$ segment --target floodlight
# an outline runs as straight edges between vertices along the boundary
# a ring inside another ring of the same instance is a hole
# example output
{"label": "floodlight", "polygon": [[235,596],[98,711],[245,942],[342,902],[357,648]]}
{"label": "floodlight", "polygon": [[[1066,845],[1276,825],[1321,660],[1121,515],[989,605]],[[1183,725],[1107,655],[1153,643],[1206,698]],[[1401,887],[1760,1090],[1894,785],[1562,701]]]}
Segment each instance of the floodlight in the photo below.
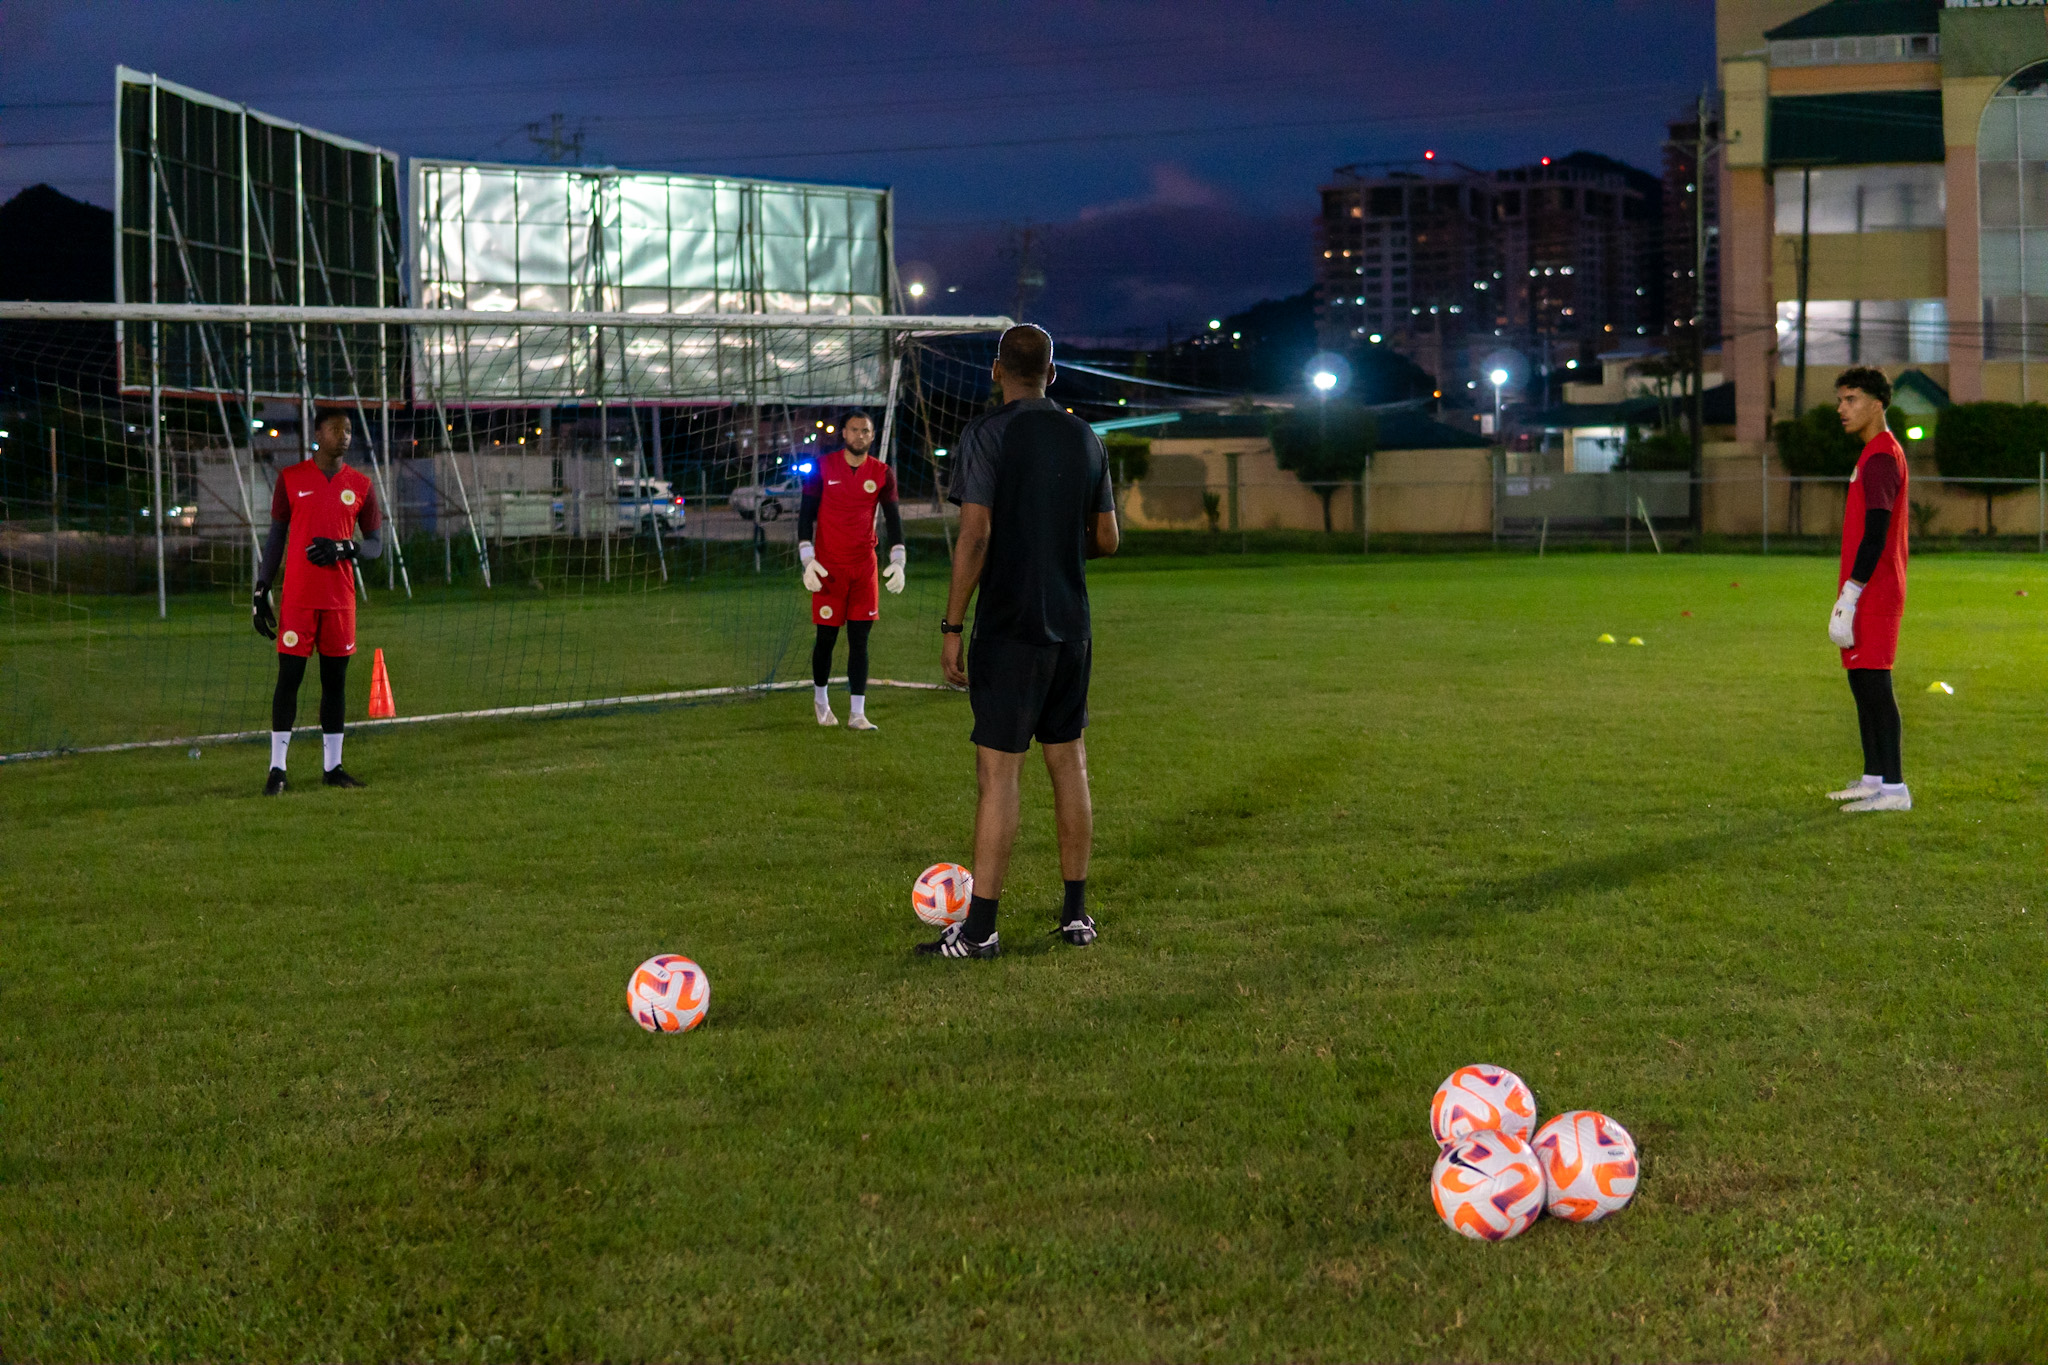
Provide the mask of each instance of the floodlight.
{"label": "floodlight", "polygon": [[916,298],[921,298],[925,292],[925,285],[921,282],[913,281],[909,286],[908,291],[911,297]]}
{"label": "floodlight", "polygon": [[1211,330],[1220,330],[1222,324],[1220,319],[1210,319],[1208,325]]}
{"label": "floodlight", "polygon": [[1331,371],[1325,369],[1316,371],[1312,378],[1312,384],[1320,391],[1326,393],[1333,389],[1337,382],[1337,376]]}
{"label": "floodlight", "polygon": [[1495,368],[1488,377],[1491,383],[1497,387],[1504,386],[1510,378],[1508,371],[1501,368]]}

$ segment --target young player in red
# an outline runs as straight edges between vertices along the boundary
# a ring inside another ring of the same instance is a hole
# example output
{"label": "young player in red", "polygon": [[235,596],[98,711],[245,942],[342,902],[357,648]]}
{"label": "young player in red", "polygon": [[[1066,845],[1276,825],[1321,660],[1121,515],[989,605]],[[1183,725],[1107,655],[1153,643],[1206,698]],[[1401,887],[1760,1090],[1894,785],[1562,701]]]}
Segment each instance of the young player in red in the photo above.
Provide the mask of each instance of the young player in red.
{"label": "young player in red", "polygon": [[850,730],[871,731],[879,728],[865,715],[869,633],[879,612],[875,522],[876,509],[882,511],[891,548],[889,567],[878,576],[893,595],[904,590],[906,552],[893,470],[870,454],[876,432],[866,413],[854,412],[841,423],[844,450],[819,457],[815,471],[804,476],[798,523],[799,551],[804,586],[811,594],[816,635],[812,658],[816,720],[821,727],[838,724],[827,695],[830,665],[841,625],[847,628],[849,651]]}
{"label": "young player in red", "polygon": [[1858,366],[1842,373],[1836,384],[1837,410],[1845,430],[1864,444],[1848,490],[1839,572],[1839,595],[1830,617],[1829,638],[1839,647],[1858,711],[1864,754],[1864,774],[1858,782],[1828,795],[1850,812],[1905,811],[1913,804],[1902,774],[1901,718],[1891,681],[1907,588],[1907,516],[1909,475],[1903,449],[1885,425],[1892,386],[1881,370]]}
{"label": "young player in red", "polygon": [[[254,591],[254,626],[259,635],[277,640],[279,671],[272,704],[271,763],[263,794],[274,797],[287,790],[286,757],[308,659],[317,646],[320,660],[324,784],[337,787],[365,786],[341,767],[346,669],[355,647],[355,561],[379,557],[381,516],[369,478],[343,462],[353,434],[348,415],[328,412],[316,423],[312,457],[281,470],[274,485],[271,523]],[[282,567],[284,574],[279,614],[273,615],[268,592]]]}

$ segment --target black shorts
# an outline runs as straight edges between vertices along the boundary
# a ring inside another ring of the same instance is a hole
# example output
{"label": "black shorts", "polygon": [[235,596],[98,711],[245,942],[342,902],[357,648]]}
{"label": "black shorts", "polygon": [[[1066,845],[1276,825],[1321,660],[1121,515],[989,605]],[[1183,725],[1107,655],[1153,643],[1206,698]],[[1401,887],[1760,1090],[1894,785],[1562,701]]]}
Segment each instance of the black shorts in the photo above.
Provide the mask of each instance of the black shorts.
{"label": "black shorts", "polygon": [[1088,723],[1087,704],[1091,665],[1091,640],[1042,645],[977,637],[970,644],[968,661],[969,693],[974,722],[971,740],[978,746],[1009,753],[1026,753],[1034,736],[1041,744],[1061,744],[1080,739]]}

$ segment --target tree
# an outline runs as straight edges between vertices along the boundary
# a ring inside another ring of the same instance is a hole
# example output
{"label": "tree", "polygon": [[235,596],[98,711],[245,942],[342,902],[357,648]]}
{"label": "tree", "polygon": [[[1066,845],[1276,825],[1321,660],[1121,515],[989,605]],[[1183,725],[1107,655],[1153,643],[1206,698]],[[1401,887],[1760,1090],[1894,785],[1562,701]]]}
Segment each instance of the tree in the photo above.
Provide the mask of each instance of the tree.
{"label": "tree", "polygon": [[1621,467],[1634,472],[1654,471],[1687,472],[1692,469],[1692,448],[1689,434],[1683,427],[1672,425],[1644,434],[1631,427],[1623,448]]}
{"label": "tree", "polygon": [[1328,402],[1295,408],[1272,419],[1268,430],[1279,467],[1293,473],[1321,497],[1325,532],[1332,530],[1330,499],[1339,486],[1360,479],[1378,443],[1377,424],[1371,412],[1352,402]]}
{"label": "tree", "polygon": [[1942,412],[1934,434],[1936,467],[1944,479],[1956,481],[1985,498],[1985,534],[1995,534],[1994,499],[2017,490],[2015,484],[1980,482],[1993,479],[2036,479],[2042,450],[2048,450],[2048,405],[2037,403],[1974,402],[1953,405]]}
{"label": "tree", "polygon": [[1853,474],[1862,446],[1843,429],[1839,416],[1832,405],[1815,405],[1799,418],[1777,424],[1776,433],[1779,458],[1792,478],[1791,505],[1794,532],[1799,530],[1798,522],[1801,507],[1800,480],[1807,478],[1846,478]]}
{"label": "tree", "polygon": [[1104,436],[1104,445],[1120,520],[1125,499],[1131,486],[1145,477],[1148,472],[1152,441],[1148,438],[1125,432],[1111,432]]}

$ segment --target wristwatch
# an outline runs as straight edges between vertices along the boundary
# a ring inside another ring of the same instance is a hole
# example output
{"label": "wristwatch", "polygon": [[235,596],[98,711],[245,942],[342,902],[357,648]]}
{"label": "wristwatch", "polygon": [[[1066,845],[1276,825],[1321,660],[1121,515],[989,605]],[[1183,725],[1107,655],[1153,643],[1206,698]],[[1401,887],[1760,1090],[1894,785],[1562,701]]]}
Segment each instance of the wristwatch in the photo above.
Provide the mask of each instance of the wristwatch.
{"label": "wristwatch", "polygon": [[942,634],[964,634],[964,622],[960,624],[949,623],[942,617],[939,627]]}

